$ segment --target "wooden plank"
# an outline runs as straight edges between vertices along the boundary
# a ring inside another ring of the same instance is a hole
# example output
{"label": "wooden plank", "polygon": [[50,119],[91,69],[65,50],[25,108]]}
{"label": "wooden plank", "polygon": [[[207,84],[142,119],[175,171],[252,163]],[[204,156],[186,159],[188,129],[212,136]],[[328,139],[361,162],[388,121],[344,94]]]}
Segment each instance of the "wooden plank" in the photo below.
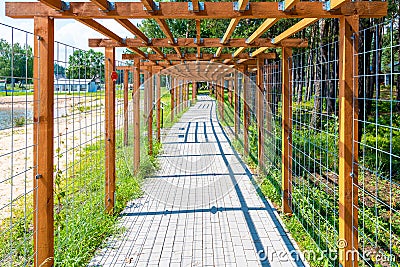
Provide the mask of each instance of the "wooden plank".
{"label": "wooden plank", "polygon": [[[175,41],[173,35],[168,26],[166,21],[163,19],[161,19],[155,18],[155,20],[158,24],[160,28],[163,32],[167,38],[171,43],[174,43]],[[174,49],[179,56],[182,57],[182,54],[179,48],[180,47],[174,47]]]}
{"label": "wooden plank", "polygon": [[281,42],[283,40],[290,37],[291,36],[319,20],[318,18],[305,18],[300,21],[273,39],[273,43],[277,44]]}
{"label": "wooden plank", "polygon": [[109,2],[106,0],[89,0],[93,3],[101,9],[99,10],[105,11],[109,11]]}
{"label": "wooden plank", "polygon": [[349,0],[330,0],[329,2],[329,6],[330,10],[332,10],[336,9],[340,7],[347,2],[349,2]]}
{"label": "wooden plank", "polygon": [[244,47],[240,47],[233,53],[232,57],[235,58],[236,57],[243,52],[246,48]]}
{"label": "wooden plank", "polygon": [[122,43],[123,39],[113,32],[102,25],[96,21],[92,19],[75,19],[85,25],[102,34],[120,43]]}
{"label": "wooden plank", "polygon": [[148,44],[149,42],[149,38],[139,29],[132,23],[127,19],[117,19],[115,20],[131,33],[134,35],[145,44]]}
{"label": "wooden plank", "polygon": [[159,74],[155,76],[156,80],[156,86],[155,84],[156,90],[156,94],[157,92],[156,99],[156,104],[157,108],[156,121],[157,128],[156,137],[158,142],[161,142],[161,83],[160,74]]}
{"label": "wooden plank", "polygon": [[357,168],[358,156],[358,147],[357,142],[352,140],[358,140],[358,103],[355,102],[358,96],[358,81],[354,76],[354,72],[358,72],[358,58],[354,56],[358,53],[359,16],[342,17],[339,22],[339,122],[339,240],[340,244],[347,244],[347,246],[339,246],[339,264],[345,267],[358,266],[358,258],[353,259],[352,256],[355,257],[358,250],[358,234],[356,229],[358,228],[358,172]]}
{"label": "wooden plank", "polygon": [[62,1],[60,0],[38,0],[42,3],[49,7],[58,11],[61,11],[63,9],[62,6]]}
{"label": "wooden plank", "polygon": [[[163,60],[178,60],[195,61],[199,60],[196,54],[186,54],[181,58],[179,55],[175,54],[168,54],[163,57],[155,54],[147,54],[147,59],[152,61]],[[220,59],[234,59],[232,58],[241,59],[251,59],[250,55],[246,53],[242,53],[235,56],[231,54],[223,54],[218,57]],[[266,53],[259,56],[260,58],[269,59],[275,59],[276,57],[276,53]],[[122,54],[122,59],[125,60],[131,60],[137,58],[138,58],[138,56],[134,54]],[[216,57],[215,56],[214,54],[203,54],[201,60],[205,60],[207,61]],[[139,57],[142,58],[141,54]]]}
{"label": "wooden plank", "polygon": [[170,92],[171,98],[171,108],[170,112],[171,116],[171,123],[174,119],[175,107],[175,87],[174,89],[175,82],[174,84],[175,80],[175,79],[171,77],[170,76],[171,82],[171,88]]}
{"label": "wooden plank", "polygon": [[[200,20],[196,20],[196,38],[198,43],[200,42],[201,38],[201,22]],[[201,55],[201,48],[199,47],[197,47],[197,56],[200,57]],[[198,6],[198,1],[197,3],[197,8]],[[193,5],[195,4],[193,1]]]}
{"label": "wooden plank", "polygon": [[115,48],[105,48],[105,206],[106,212],[112,214],[114,210],[115,198],[115,180],[116,166],[115,137],[115,128],[116,124],[115,115],[115,82],[111,78],[111,74],[115,69]]}
{"label": "wooden plank", "polygon": [[249,10],[241,12],[236,12],[232,7],[232,2],[204,2],[204,9],[197,12],[192,12],[188,10],[186,2],[159,2],[160,10],[152,13],[143,10],[143,4],[139,2],[115,2],[115,10],[108,12],[104,12],[98,9],[96,5],[90,2],[71,2],[69,11],[59,12],[50,7],[38,2],[6,2],[6,16],[14,18],[32,18],[35,16],[47,16],[57,18],[84,19],[117,19],[148,19],[152,18],[165,19],[227,19],[238,18],[242,19],[293,18],[339,18],[340,16],[357,14],[362,18],[370,17],[375,18],[386,16],[388,4],[387,2],[375,1],[371,2],[365,1],[347,2],[337,9],[332,11],[323,10],[323,3],[306,1],[296,4],[296,10],[284,11],[278,10],[278,2],[251,2]]}
{"label": "wooden plank", "polygon": [[141,58],[147,58],[147,54],[143,52],[143,51],[138,48],[134,47],[129,47],[128,49],[135,53]]}
{"label": "wooden plank", "polygon": [[285,0],[283,1],[284,7],[283,6],[284,11],[286,11],[290,9],[296,5],[300,0]]}
{"label": "wooden plank", "polygon": [[239,134],[240,127],[239,123],[240,119],[239,110],[239,97],[238,78],[238,71],[235,71],[234,74],[234,115],[235,113],[234,120],[234,126],[235,138],[238,138]]}
{"label": "wooden plank", "polygon": [[[176,38],[176,42],[174,45],[168,38],[153,38],[151,44],[146,45],[149,47],[194,47],[192,48],[201,47],[221,47],[219,48],[227,47],[225,48],[234,47],[244,47],[248,48],[253,47],[266,47],[277,48],[282,46],[291,47],[307,47],[308,41],[296,38],[285,39],[278,45],[272,43],[271,39],[267,38],[258,38],[254,40],[251,44],[247,43],[245,38],[238,38],[230,39],[228,43],[222,44],[218,38],[203,38],[201,43],[197,43],[194,38]],[[142,41],[135,38],[127,38],[125,43],[121,43],[108,39],[95,38],[97,39],[89,39],[89,47],[108,47],[106,46],[115,47],[147,47]]]}
{"label": "wooden plank", "polygon": [[141,0],[141,1],[147,12],[153,12],[154,10],[154,1],[152,0]]}
{"label": "wooden plank", "polygon": [[292,128],[292,97],[290,83],[290,73],[289,60],[292,56],[292,52],[291,48],[285,48],[285,46],[282,50],[282,193],[282,210],[284,214],[291,214],[292,212],[291,208],[292,202],[292,184],[291,161],[292,157],[291,152]]}
{"label": "wooden plank", "polygon": [[249,3],[249,0],[240,0],[236,3],[238,4],[237,9],[238,7],[239,12],[241,12],[245,11],[246,8],[248,3]]}
{"label": "wooden plank", "polygon": [[33,151],[33,164],[34,168],[33,187],[33,215],[34,224],[33,228],[34,250],[34,262],[35,266],[53,266],[54,262],[54,200],[53,196],[54,148],[54,143],[53,139],[54,133],[54,62],[54,20],[50,18],[35,17],[34,22],[34,34],[42,39],[34,41],[34,62],[33,66],[34,70],[34,122],[33,138],[34,142]]}
{"label": "wooden plank", "polygon": [[246,43],[252,44],[250,43],[252,43],[269,29],[277,22],[278,22],[279,19],[275,18],[271,18],[264,21],[253,33],[250,37],[246,39]]}
{"label": "wooden plank", "polygon": [[257,58],[257,74],[256,79],[257,87],[258,87],[256,91],[257,109],[257,118],[258,140],[258,164],[260,171],[264,172],[265,170],[264,159],[264,91],[263,76],[262,69],[264,64],[263,59],[259,58]]}
{"label": "wooden plank", "polygon": [[249,103],[249,90],[247,87],[247,82],[249,78],[247,76],[247,65],[243,65],[241,66],[243,75],[242,81],[243,97],[244,104],[243,105],[243,115],[244,113],[243,120],[243,137],[244,151],[244,155],[247,156],[249,155],[249,139],[248,135],[249,131],[249,127],[250,111],[248,103]]}
{"label": "wooden plank", "polygon": [[[128,135],[129,137],[129,130],[128,132],[129,126],[128,122],[129,124],[128,117],[129,119],[128,112],[128,106],[129,102],[128,97],[129,90],[128,86],[129,78],[129,70],[125,69],[127,70],[124,70],[124,145],[127,146],[128,146],[129,142]],[[130,66],[127,67],[131,68]]]}
{"label": "wooden plank", "polygon": [[226,44],[229,40],[235,29],[240,20],[241,19],[231,19],[230,24],[228,26],[227,30],[226,30],[224,35],[221,41],[222,44]]}
{"label": "wooden plank", "polygon": [[199,1],[197,0],[191,0],[193,8],[193,12],[199,12]]}
{"label": "wooden plank", "polygon": [[153,81],[154,81],[152,73],[152,69],[150,66],[148,69],[149,71],[144,83],[145,87],[145,91],[147,91],[147,99],[145,95],[144,101],[147,101],[147,110],[145,110],[145,114],[144,114],[147,120],[147,125],[148,129],[147,133],[148,141],[148,153],[149,155],[153,155],[153,112],[154,108],[153,105],[155,97],[154,94],[154,88]]}
{"label": "wooden plank", "polygon": [[151,47],[152,49],[155,53],[163,58],[165,57],[165,55],[161,50],[160,48],[156,47]]}
{"label": "wooden plank", "polygon": [[139,170],[140,162],[140,59],[136,59],[135,61],[134,59],[134,66],[133,70],[134,76],[134,88],[132,97],[133,99],[133,117],[134,139],[134,171],[136,174]]}

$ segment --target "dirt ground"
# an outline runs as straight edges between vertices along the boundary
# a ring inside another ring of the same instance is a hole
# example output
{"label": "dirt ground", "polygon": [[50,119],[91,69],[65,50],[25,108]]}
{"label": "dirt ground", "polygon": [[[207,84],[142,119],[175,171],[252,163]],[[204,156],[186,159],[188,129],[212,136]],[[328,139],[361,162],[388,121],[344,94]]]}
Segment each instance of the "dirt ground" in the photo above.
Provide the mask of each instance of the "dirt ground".
{"label": "dirt ground", "polygon": [[[67,160],[77,159],[77,153],[84,143],[86,145],[103,137],[104,129],[104,98],[88,96],[84,97],[80,96],[57,96],[55,103],[55,114],[56,118],[54,124],[54,145],[55,153],[62,155],[55,160],[56,168],[63,169],[67,164]],[[9,217],[11,213],[11,207],[10,203],[17,204],[24,195],[28,194],[28,196],[32,194],[33,176],[33,124],[0,131],[0,221],[5,218]],[[11,101],[11,97],[0,97],[0,108],[25,108],[27,104],[29,109],[32,109],[33,96],[15,96]]]}

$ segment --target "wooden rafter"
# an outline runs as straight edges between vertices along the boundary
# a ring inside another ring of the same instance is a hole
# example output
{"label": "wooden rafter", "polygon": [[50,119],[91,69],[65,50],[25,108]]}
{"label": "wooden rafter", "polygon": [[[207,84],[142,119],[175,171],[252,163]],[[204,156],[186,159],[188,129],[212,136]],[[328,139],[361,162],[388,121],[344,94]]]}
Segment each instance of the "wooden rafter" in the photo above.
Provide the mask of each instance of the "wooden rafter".
{"label": "wooden rafter", "polygon": [[[220,39],[216,38],[203,38],[202,43],[196,42],[194,38],[179,38],[175,39],[175,44],[171,43],[169,39],[163,38],[153,38],[151,44],[147,45],[149,47],[171,47],[169,48],[178,47],[228,47],[243,47],[247,48],[254,47],[260,47],[262,46],[274,48],[275,47],[285,46],[290,47],[307,47],[307,41],[300,39],[286,39],[282,41],[279,45],[273,44],[271,39],[267,38],[259,38],[255,40],[250,44],[246,43],[246,39],[242,38],[238,38],[232,39],[226,44],[220,43]],[[89,39],[89,47],[97,47],[118,46],[122,47],[126,46],[135,47],[143,47],[145,46],[142,41],[135,38],[127,38],[123,44],[119,43],[115,41],[108,39]]]}
{"label": "wooden rafter", "polygon": [[285,11],[291,9],[295,5],[301,0],[286,0],[284,1],[283,2],[283,10]]}
{"label": "wooden rafter", "polygon": [[191,0],[193,7],[193,12],[199,12],[199,1],[197,0]]}
{"label": "wooden rafter", "polygon": [[109,1],[105,0],[91,0],[91,2],[92,2],[96,5],[103,11],[109,11],[110,5]]}
{"label": "wooden rafter", "polygon": [[119,43],[123,43],[123,39],[116,34],[99,23],[92,19],[75,19],[78,21],[87,26],[104,35],[114,40]]}
{"label": "wooden rafter", "polygon": [[251,2],[249,10],[238,12],[232,9],[232,2],[204,2],[204,10],[199,10],[199,12],[193,12],[187,9],[187,2],[159,2],[159,6],[160,10],[156,12],[149,12],[143,9],[143,4],[140,2],[116,2],[114,11],[107,12],[102,12],[93,2],[70,2],[69,9],[62,12],[57,11],[45,4],[38,2],[6,2],[6,15],[13,18],[32,18],[36,16],[46,16],[55,18],[92,19],[113,19],[117,18],[122,19],[149,19],[153,18],[164,19],[227,19],[238,18],[242,19],[293,18],[338,18],[344,15],[352,15],[357,14],[362,18],[370,17],[375,18],[386,16],[387,12],[388,3],[379,1],[367,1],[345,2],[339,8],[330,11],[324,10],[324,3],[320,2],[310,2],[309,1],[296,3],[296,10],[282,11],[278,9],[279,2]]}
{"label": "wooden rafter", "polygon": [[53,9],[57,10],[61,10],[63,9],[62,5],[62,1],[60,0],[40,0],[40,2]]}
{"label": "wooden rafter", "polygon": [[116,21],[131,33],[134,35],[144,43],[147,44],[149,43],[149,38],[140,30],[132,23],[127,19],[116,19]]}
{"label": "wooden rafter", "polygon": [[140,56],[142,58],[146,58],[147,56],[148,55],[139,49],[134,47],[129,47],[128,49]]}
{"label": "wooden rafter", "polygon": [[347,2],[349,2],[349,0],[330,0],[329,3],[329,9],[333,10],[334,9],[341,8],[339,7]]}
{"label": "wooden rafter", "polygon": [[[186,54],[182,56],[182,59],[179,55],[175,54],[168,54],[164,57],[154,54],[147,54],[146,57],[149,60],[155,61],[164,60],[169,60],[174,61],[179,60],[194,61],[199,60],[196,54]],[[222,60],[227,59],[231,59],[235,58],[240,59],[249,59],[252,57],[248,54],[246,53],[242,53],[235,56],[231,54],[221,54],[218,58],[217,56],[216,58],[214,54],[203,54],[202,60],[207,61],[213,59],[220,59]],[[139,57],[133,54],[122,54],[122,59],[125,60],[131,60],[136,58]],[[275,53],[266,53],[261,56],[261,58],[269,59],[273,59],[277,57]]]}
{"label": "wooden rafter", "polygon": [[269,29],[280,19],[275,18],[271,18],[264,21],[253,33],[250,37],[246,39],[246,43],[252,43]]}
{"label": "wooden rafter", "polygon": [[[163,19],[155,19],[155,20],[158,24],[161,29],[166,36],[170,43],[175,43],[175,41],[173,35],[168,26],[165,20]],[[180,47],[174,47],[175,50],[178,55],[182,56],[182,54],[179,48]]]}
{"label": "wooden rafter", "polygon": [[319,20],[318,18],[307,18],[300,21],[273,39],[273,43],[278,44],[284,40],[284,39],[288,38],[294,34],[298,32]]}

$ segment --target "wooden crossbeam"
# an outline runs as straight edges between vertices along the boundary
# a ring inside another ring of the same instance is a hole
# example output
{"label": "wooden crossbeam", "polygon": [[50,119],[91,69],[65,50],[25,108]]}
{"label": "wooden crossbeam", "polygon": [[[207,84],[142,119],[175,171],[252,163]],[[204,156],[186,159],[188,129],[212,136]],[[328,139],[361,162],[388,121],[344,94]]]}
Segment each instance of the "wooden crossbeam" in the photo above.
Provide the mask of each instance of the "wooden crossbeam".
{"label": "wooden crossbeam", "polygon": [[128,49],[140,56],[142,58],[146,58],[147,56],[147,54],[142,51],[138,48],[133,47],[129,47]]}
{"label": "wooden crossbeam", "polygon": [[300,21],[273,39],[273,43],[277,44],[281,42],[285,39],[288,38],[294,34],[298,32],[319,20],[318,18],[307,18]]}
{"label": "wooden crossbeam", "polygon": [[269,29],[280,19],[275,18],[271,18],[264,21],[253,33],[248,39],[247,37],[246,43],[252,43]]}
{"label": "wooden crossbeam", "polygon": [[103,11],[109,11],[110,6],[109,1],[105,0],[91,0],[91,2],[92,2],[96,5]]}
{"label": "wooden crossbeam", "polygon": [[75,19],[85,25],[102,34],[114,40],[119,43],[123,43],[123,39],[116,34],[99,23],[92,19]]}
{"label": "wooden crossbeam", "polygon": [[329,11],[323,9],[324,3],[320,2],[310,2],[309,1],[296,3],[296,10],[282,11],[278,9],[279,2],[251,2],[249,9],[242,12],[235,11],[232,7],[232,2],[204,2],[204,10],[199,10],[199,12],[191,12],[187,7],[187,2],[159,2],[159,6],[160,10],[156,12],[148,12],[144,10],[142,2],[115,2],[115,9],[109,12],[102,12],[93,2],[71,2],[67,11],[60,12],[40,2],[6,2],[5,7],[7,16],[14,18],[32,18],[36,16],[59,18],[86,19],[102,19],[106,18],[111,19],[147,19],[151,18],[168,19],[227,19],[238,18],[242,19],[293,18],[338,18],[344,15],[352,15],[356,14],[363,18],[369,17],[374,18],[382,17],[387,15],[387,11],[388,3],[379,1],[367,1],[345,2],[339,8]]}
{"label": "wooden crossbeam", "polygon": [[62,1],[60,0],[40,0],[40,2],[53,9],[58,10],[56,11],[62,10]]}
{"label": "wooden crossbeam", "polygon": [[147,44],[149,43],[149,38],[139,29],[132,23],[127,19],[117,19],[115,20],[131,33],[134,35],[144,43]]}
{"label": "wooden crossbeam", "polygon": [[[254,47],[267,47],[276,48],[281,46],[292,47],[307,47],[308,43],[306,40],[298,39],[287,39],[283,40],[280,44],[273,44],[271,39],[267,38],[259,38],[255,40],[250,44],[246,43],[246,39],[242,38],[238,38],[232,39],[226,44],[220,43],[220,39],[216,38],[203,38],[201,43],[195,42],[195,39],[191,38],[177,38],[175,44],[172,44],[169,39],[163,38],[156,38],[147,46],[152,47],[171,47],[169,48],[178,47],[230,47],[243,47],[247,48]],[[125,43],[121,43],[108,39],[89,39],[89,47],[105,47],[109,46],[120,47],[145,47],[142,41],[134,38],[126,38]]]}
{"label": "wooden crossbeam", "polygon": [[[192,61],[199,60],[199,59],[196,54],[186,54],[182,56],[182,59],[179,55],[175,54],[168,54],[164,57],[154,54],[147,54],[146,57],[147,59],[152,61],[165,60],[181,60]],[[227,59],[231,59],[235,58],[240,59],[250,59],[251,57],[249,54],[245,53],[240,53],[242,54],[235,55],[235,56],[231,54],[221,54],[218,58],[217,56],[216,58],[214,54],[203,54],[201,60],[207,61],[213,59],[220,59],[222,60]],[[122,54],[122,59],[125,60],[130,60],[138,58],[138,56],[133,54]],[[261,58],[268,59],[272,59],[276,58],[276,54],[274,53],[266,53],[262,55],[260,55]]]}

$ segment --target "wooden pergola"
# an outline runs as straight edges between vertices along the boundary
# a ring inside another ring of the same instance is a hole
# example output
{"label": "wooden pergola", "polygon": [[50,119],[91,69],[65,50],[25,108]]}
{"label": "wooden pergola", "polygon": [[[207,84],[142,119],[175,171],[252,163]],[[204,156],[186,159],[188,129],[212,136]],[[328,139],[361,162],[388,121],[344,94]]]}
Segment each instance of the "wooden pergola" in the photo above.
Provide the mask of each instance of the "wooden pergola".
{"label": "wooden pergola", "polygon": [[[105,203],[107,211],[112,212],[114,205],[115,179],[115,83],[109,74],[116,69],[115,58],[115,47],[126,47],[134,53],[123,55],[123,59],[133,60],[133,66],[124,68],[125,99],[129,91],[127,89],[128,71],[133,71],[134,87],[133,93],[134,111],[134,160],[135,170],[139,166],[140,137],[139,94],[141,69],[151,75],[169,67],[192,61],[214,62],[231,65],[230,70],[236,69],[245,73],[251,64],[257,67],[257,108],[259,143],[259,159],[261,164],[263,157],[263,134],[262,127],[263,103],[262,98],[265,90],[262,86],[262,69],[265,59],[274,58],[276,54],[264,53],[268,48],[282,48],[282,126],[283,130],[282,143],[282,175],[283,213],[291,213],[291,119],[290,60],[293,47],[307,47],[307,40],[289,38],[310,25],[324,18],[338,18],[340,22],[339,45],[339,101],[340,105],[339,124],[340,139],[339,144],[339,238],[350,244],[357,244],[358,237],[353,228],[357,225],[357,189],[352,185],[357,174],[351,163],[358,158],[352,152],[352,131],[358,127],[353,122],[357,115],[352,106],[358,92],[357,80],[353,75],[353,69],[357,69],[357,60],[351,60],[358,46],[358,38],[353,38],[358,32],[360,18],[373,18],[386,16],[387,10],[387,2],[352,1],[346,0],[332,0],[325,2],[313,2],[294,0],[286,0],[282,2],[251,2],[247,0],[240,0],[236,2],[201,2],[194,0],[187,2],[155,2],[151,0],[141,0],[141,2],[110,2],[106,0],[90,0],[90,2],[66,2],[59,0],[39,0],[39,2],[6,2],[6,15],[13,18],[33,18],[35,35],[40,37],[40,41],[34,43],[34,60],[34,104],[40,101],[41,105],[34,106],[34,137],[38,145],[34,147],[36,173],[40,174],[40,179],[34,179],[34,190],[35,266],[52,266],[54,254],[53,195],[53,127],[54,83],[53,79],[54,43],[54,19],[75,19],[107,37],[103,39],[89,39],[89,47],[105,47],[105,127],[106,171],[105,175],[106,191]],[[221,39],[215,38],[202,38],[200,23],[201,19],[230,19],[229,25]],[[175,38],[168,26],[166,19],[187,19],[196,21],[196,38]],[[171,68],[170,74],[182,80],[196,80],[207,79],[214,80],[217,85],[217,101],[222,105],[224,92],[223,83],[225,74],[232,73],[220,71],[205,77],[201,76],[184,77],[184,72]],[[159,39],[150,39],[128,19],[154,19],[166,37]],[[263,23],[246,39],[231,39],[232,34],[241,19],[264,19]],[[260,37],[281,19],[301,19],[298,23],[271,39]],[[94,20],[96,19],[113,19],[130,32],[134,38],[124,39]],[[357,262],[346,260],[346,256],[358,247],[353,246],[339,247],[339,262],[344,267],[357,266]],[[249,107],[244,105],[244,137],[247,141],[247,132]],[[180,47],[189,47],[198,49],[196,54],[183,54]],[[216,54],[201,54],[204,47],[217,47]],[[180,98],[175,92],[180,90],[171,91],[172,105],[177,106]],[[222,49],[228,47],[237,49],[231,54],[223,54]],[[229,93],[237,105],[238,96],[236,91]],[[176,53],[164,54],[163,48],[172,48]],[[160,138],[159,114],[157,116],[157,138]],[[257,48],[253,53],[245,53],[246,48]],[[141,47],[150,48],[151,53],[142,52]],[[152,95],[146,94],[146,101],[153,101]],[[197,97],[195,87],[192,96]],[[245,153],[249,144],[245,141]],[[158,113],[161,104],[157,102]],[[156,83],[159,91],[160,82]],[[40,65],[37,59],[40,54]],[[153,124],[148,122],[148,127]]]}

